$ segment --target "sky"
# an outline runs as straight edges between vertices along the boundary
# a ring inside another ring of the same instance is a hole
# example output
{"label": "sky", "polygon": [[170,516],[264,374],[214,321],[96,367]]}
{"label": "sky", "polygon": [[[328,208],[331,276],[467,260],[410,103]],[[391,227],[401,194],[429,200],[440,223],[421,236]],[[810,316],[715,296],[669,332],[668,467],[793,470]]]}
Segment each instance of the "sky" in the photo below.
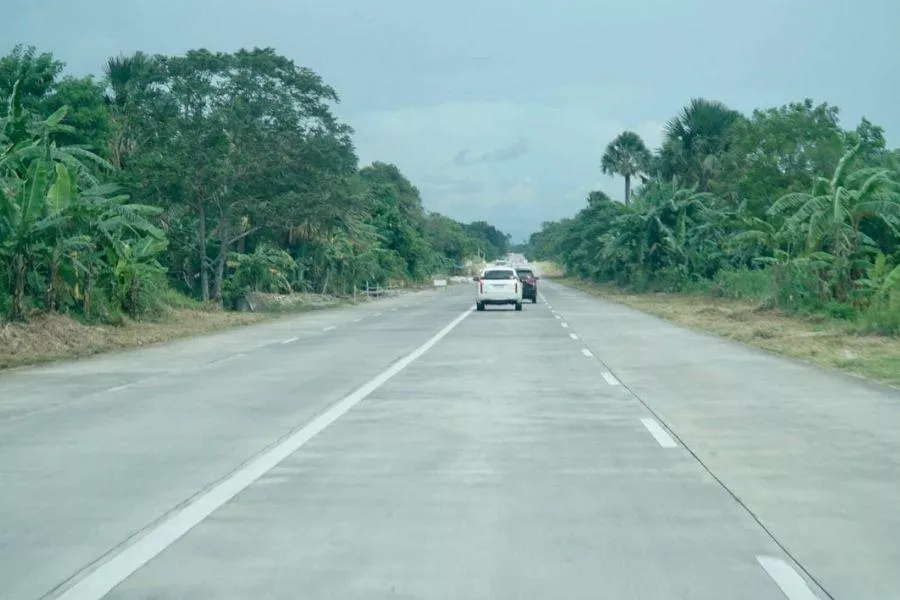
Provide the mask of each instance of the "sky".
{"label": "sky", "polygon": [[582,208],[589,190],[599,189],[620,200],[624,181],[602,174],[599,165],[605,146],[624,128],[638,132],[650,148],[659,146],[663,124],[694,96],[718,100],[743,112],[809,98],[840,106],[844,127],[852,127],[864,116],[885,128],[889,146],[900,146],[900,36],[900,0],[561,0],[556,6],[545,0],[168,0],[57,0],[20,3],[0,20],[0,53],[21,42],[55,54],[72,74],[99,74],[107,57],[139,50],[173,55],[191,48],[232,51],[242,47],[270,47],[319,73],[342,97],[335,114],[355,129],[355,141],[362,165],[377,160],[395,163],[420,190],[426,208],[463,221],[487,220],[520,242],[544,222],[570,216]]}

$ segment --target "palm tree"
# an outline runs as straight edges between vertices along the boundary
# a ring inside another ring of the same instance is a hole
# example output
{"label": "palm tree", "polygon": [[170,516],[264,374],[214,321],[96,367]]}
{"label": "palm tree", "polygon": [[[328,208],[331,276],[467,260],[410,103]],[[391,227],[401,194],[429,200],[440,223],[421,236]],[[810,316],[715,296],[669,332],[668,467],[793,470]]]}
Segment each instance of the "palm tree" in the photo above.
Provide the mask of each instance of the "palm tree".
{"label": "palm tree", "polygon": [[104,97],[112,126],[112,134],[109,141],[109,152],[110,160],[117,169],[121,169],[125,159],[136,151],[137,145],[133,135],[132,127],[129,127],[129,117],[126,113],[133,103],[133,97],[150,85],[157,64],[156,60],[139,51],[131,56],[121,56],[109,58],[105,67],[105,76],[110,90]]}
{"label": "palm tree", "polygon": [[732,126],[740,117],[740,113],[729,108],[721,102],[695,98],[675,117],[666,124],[664,131],[664,143],[665,155],[676,162],[675,169],[682,172],[704,192],[709,191],[709,182],[712,174],[718,167],[718,157],[729,148],[729,132]]}
{"label": "palm tree", "polygon": [[651,158],[651,154],[638,134],[631,131],[623,131],[608,145],[601,161],[601,168],[603,173],[611,175],[621,175],[625,180],[625,204],[629,205],[631,197],[631,178],[646,170]]}

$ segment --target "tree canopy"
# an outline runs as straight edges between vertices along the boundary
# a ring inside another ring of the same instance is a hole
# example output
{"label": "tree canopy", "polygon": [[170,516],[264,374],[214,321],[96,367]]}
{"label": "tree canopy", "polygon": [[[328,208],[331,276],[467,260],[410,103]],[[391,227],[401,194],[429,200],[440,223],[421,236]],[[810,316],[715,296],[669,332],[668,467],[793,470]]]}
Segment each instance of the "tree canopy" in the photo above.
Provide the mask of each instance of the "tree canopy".
{"label": "tree canopy", "polygon": [[[528,251],[539,258],[559,261],[571,275],[642,289],[690,290],[756,298],[788,310],[809,310],[862,319],[873,329],[884,332],[900,332],[900,152],[886,149],[883,129],[864,119],[853,129],[842,129],[837,107],[806,100],[742,115],[718,102],[695,98],[666,125],[662,146],[651,155],[646,179],[629,204],[621,204],[596,191],[591,193],[584,208],[572,218],[546,223],[530,238]],[[604,158],[604,170],[616,172],[615,161]],[[626,131],[610,144],[610,149],[620,146]]]}
{"label": "tree canopy", "polygon": [[311,291],[341,295],[367,283],[424,279],[439,271],[448,272],[479,253],[492,256],[504,251],[509,238],[486,223],[465,224],[426,210],[418,190],[395,165],[378,162],[360,169],[352,138],[353,130],[332,113],[339,94],[316,73],[269,48],[243,49],[229,53],[197,49],[175,56],[137,53],[109,58],[102,78],[61,76],[64,64],[50,54],[20,45],[0,61],[0,92],[5,101],[0,130],[0,313],[19,320],[36,311],[63,311],[88,319],[113,320],[158,309],[176,293],[231,306],[246,291]]}

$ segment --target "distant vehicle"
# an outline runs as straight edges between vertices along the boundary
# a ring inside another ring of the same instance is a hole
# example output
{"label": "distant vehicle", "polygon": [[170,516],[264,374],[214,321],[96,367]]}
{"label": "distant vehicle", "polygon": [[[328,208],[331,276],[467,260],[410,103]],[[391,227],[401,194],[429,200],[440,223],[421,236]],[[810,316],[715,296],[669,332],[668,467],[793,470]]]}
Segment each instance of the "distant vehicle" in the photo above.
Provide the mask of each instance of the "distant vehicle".
{"label": "distant vehicle", "polygon": [[532,269],[527,267],[516,267],[515,270],[522,284],[523,295],[523,299],[530,299],[533,304],[537,302],[537,282],[538,278],[534,273]]}
{"label": "distant vehicle", "polygon": [[523,285],[514,269],[500,266],[493,266],[485,269],[480,277],[474,278],[476,282],[476,309],[484,312],[486,305],[514,305],[516,311],[521,311],[523,306]]}

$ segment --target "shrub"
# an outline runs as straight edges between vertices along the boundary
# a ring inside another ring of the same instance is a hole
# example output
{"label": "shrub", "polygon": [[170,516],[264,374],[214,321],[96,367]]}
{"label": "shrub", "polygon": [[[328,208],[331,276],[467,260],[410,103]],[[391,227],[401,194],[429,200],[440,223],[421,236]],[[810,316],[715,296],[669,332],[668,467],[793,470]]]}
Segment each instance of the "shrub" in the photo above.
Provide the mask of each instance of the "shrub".
{"label": "shrub", "polygon": [[741,299],[765,301],[772,299],[774,295],[773,275],[770,268],[764,269],[731,269],[718,271],[715,276],[710,287],[710,293],[719,297],[734,299]]}

